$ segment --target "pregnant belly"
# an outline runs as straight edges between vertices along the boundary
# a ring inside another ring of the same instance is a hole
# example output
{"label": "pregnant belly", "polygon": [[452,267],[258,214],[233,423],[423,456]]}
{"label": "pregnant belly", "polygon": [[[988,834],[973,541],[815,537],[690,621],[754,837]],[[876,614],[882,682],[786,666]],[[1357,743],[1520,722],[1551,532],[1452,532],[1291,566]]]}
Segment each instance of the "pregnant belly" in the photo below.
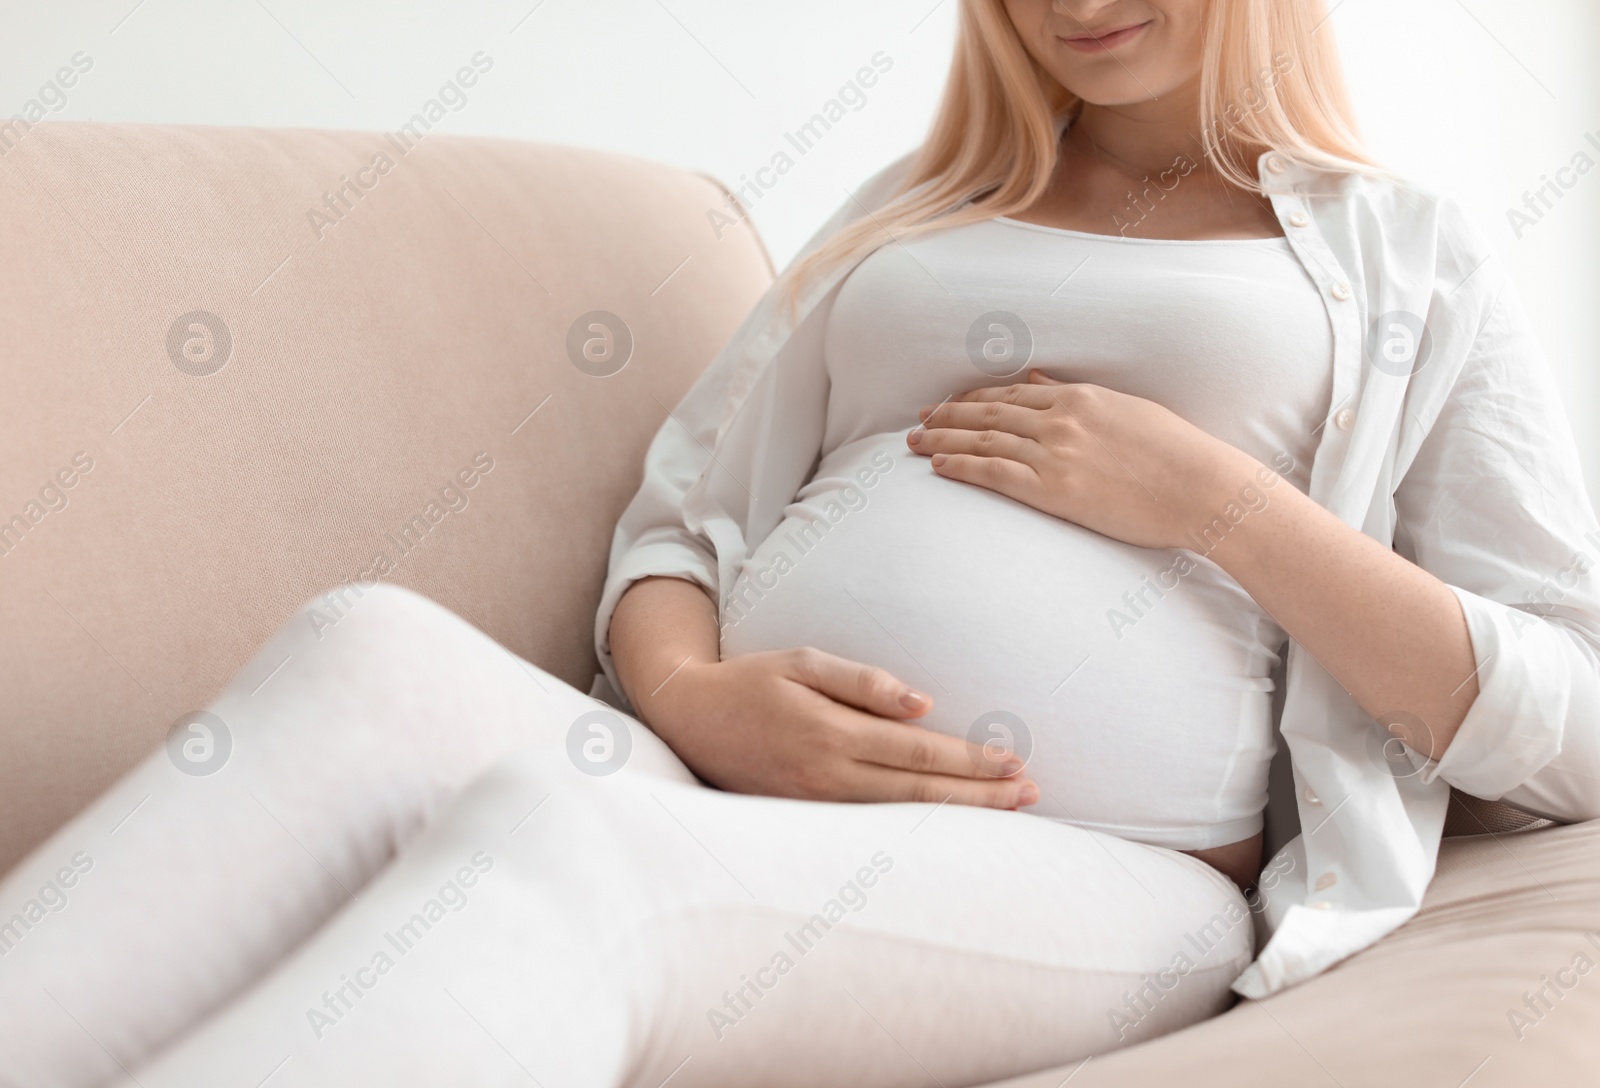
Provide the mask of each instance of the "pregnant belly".
{"label": "pregnant belly", "polygon": [[933,697],[934,709],[918,723],[935,731],[1009,748],[1025,759],[1042,796],[1031,812],[1161,846],[1195,851],[1245,839],[1260,829],[1272,743],[1269,676],[1281,635],[1250,597],[1213,565],[1186,552],[1143,549],[1117,542],[984,489],[938,477],[927,460],[909,453],[902,431],[854,442],[827,458],[770,535],[751,554],[722,607],[722,655],[809,646],[887,670]]}

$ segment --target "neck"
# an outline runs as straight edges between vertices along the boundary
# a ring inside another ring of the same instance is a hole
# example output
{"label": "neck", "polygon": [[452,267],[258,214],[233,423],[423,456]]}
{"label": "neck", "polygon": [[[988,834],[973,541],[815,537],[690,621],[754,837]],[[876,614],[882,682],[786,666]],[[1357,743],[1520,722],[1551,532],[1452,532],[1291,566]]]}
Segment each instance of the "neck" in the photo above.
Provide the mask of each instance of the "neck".
{"label": "neck", "polygon": [[1199,164],[1204,162],[1199,115],[1198,79],[1192,83],[1159,99],[1119,106],[1084,105],[1072,127],[1087,144],[1131,171],[1153,173],[1166,169],[1181,155]]}

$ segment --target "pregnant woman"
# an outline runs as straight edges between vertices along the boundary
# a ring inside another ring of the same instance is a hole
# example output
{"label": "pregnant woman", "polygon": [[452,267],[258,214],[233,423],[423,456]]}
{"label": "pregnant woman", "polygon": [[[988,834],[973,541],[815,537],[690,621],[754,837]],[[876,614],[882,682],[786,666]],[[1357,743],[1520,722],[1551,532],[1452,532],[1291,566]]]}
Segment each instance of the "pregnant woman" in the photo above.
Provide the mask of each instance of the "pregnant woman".
{"label": "pregnant woman", "polygon": [[[233,687],[0,884],[0,1083],[186,1085],[974,1085],[1115,1050],[1299,983],[1374,942],[1413,915],[1431,876],[1450,785],[1562,821],[1600,817],[1600,605],[1588,549],[1600,539],[1559,405],[1509,281],[1451,204],[1385,175],[1358,151],[1318,0],[965,0],[949,90],[926,143],[853,193],[742,325],[655,437],[641,488],[619,524],[595,631],[604,703],[519,660],[431,601],[381,585],[342,587],[340,623],[326,631],[297,615]],[[1287,676],[1281,716],[1303,834],[1269,860],[1261,855],[1275,673]],[[221,722],[233,749],[220,773],[183,775],[185,760],[211,758]]]}

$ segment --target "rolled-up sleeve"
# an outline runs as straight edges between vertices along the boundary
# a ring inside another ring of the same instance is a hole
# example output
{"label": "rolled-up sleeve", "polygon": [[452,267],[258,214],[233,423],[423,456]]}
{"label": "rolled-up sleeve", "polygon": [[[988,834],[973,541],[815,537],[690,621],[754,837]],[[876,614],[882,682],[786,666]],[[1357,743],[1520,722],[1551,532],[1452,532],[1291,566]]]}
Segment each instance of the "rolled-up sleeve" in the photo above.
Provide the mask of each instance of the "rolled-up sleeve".
{"label": "rolled-up sleeve", "polygon": [[641,484],[621,517],[613,535],[607,575],[596,617],[595,648],[603,673],[617,695],[624,693],[609,648],[610,619],[623,595],[636,581],[653,576],[678,577],[698,584],[717,601],[719,588],[718,559],[710,538],[690,527],[684,509],[685,497],[711,463],[738,356],[733,349],[768,299],[763,299],[727,345],[669,414],[647,448]]}
{"label": "rolled-up sleeve", "polygon": [[1474,651],[1478,694],[1445,754],[1422,770],[1423,781],[1439,778],[1474,796],[1507,802],[1556,820],[1573,821],[1600,818],[1600,537],[1563,407],[1512,283],[1500,280],[1460,375],[1396,492],[1396,548],[1449,585],[1461,603]]}
{"label": "rolled-up sleeve", "polygon": [[[785,321],[786,282],[780,278],[763,296],[681,401],[670,411],[648,448],[641,485],[620,519],[613,537],[608,572],[596,618],[593,643],[605,678],[618,697],[624,694],[612,657],[609,636],[612,616],[621,598],[634,583],[649,576],[679,577],[698,584],[720,603],[732,574],[804,482],[818,455],[826,411],[827,385],[819,329],[827,313],[822,306],[802,315],[792,330]],[[802,247],[799,256],[810,253],[850,221],[882,204],[893,192],[912,156],[906,155],[879,171],[843,202]]]}

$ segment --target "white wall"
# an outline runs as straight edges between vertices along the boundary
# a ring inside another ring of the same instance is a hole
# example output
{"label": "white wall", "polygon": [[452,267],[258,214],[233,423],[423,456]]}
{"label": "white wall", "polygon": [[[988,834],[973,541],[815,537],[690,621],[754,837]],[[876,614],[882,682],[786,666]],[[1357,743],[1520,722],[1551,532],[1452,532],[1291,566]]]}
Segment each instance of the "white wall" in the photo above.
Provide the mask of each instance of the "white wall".
{"label": "white wall", "polygon": [[[787,146],[786,139],[880,51],[893,65],[865,95],[865,102],[797,161],[793,170],[754,202],[754,216],[780,265],[870,170],[917,144],[928,123],[947,68],[958,0],[811,0],[802,4],[725,0],[215,0],[85,0],[70,4],[0,0],[0,116],[16,112],[79,50],[94,59],[53,116],[84,119],[377,129],[394,129],[479,49],[496,62],[442,130],[588,145],[705,169],[735,186]],[[1336,5],[1325,30],[1339,36],[1369,140],[1380,158],[1456,196],[1487,231],[1514,272],[1567,398],[1594,494],[1600,495],[1600,379],[1593,374],[1600,350],[1600,169],[1588,176],[1518,240],[1505,213],[1584,146],[1584,132],[1600,132],[1600,5],[1593,0],[1329,0]]]}

